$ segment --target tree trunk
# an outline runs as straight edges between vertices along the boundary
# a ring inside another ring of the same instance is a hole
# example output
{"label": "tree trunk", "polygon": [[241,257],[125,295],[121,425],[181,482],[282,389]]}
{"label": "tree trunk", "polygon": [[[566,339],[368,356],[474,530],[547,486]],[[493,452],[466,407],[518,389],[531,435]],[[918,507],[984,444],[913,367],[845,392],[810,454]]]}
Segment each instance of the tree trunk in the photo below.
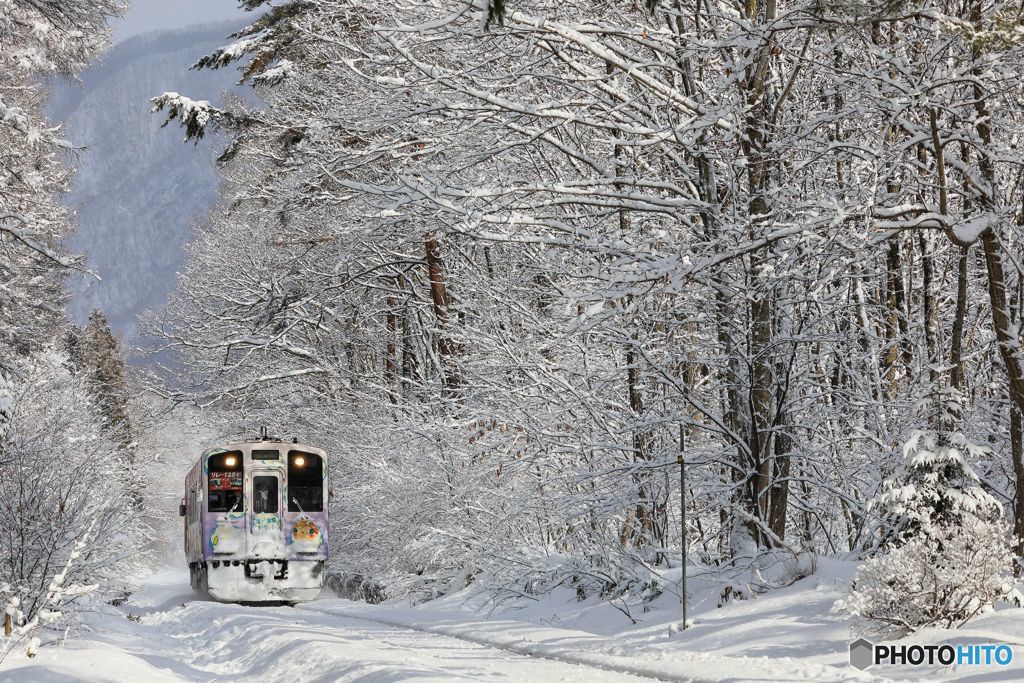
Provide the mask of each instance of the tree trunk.
{"label": "tree trunk", "polygon": [[[751,327],[749,356],[751,370],[749,395],[751,419],[748,447],[750,458],[744,506],[753,518],[767,519],[769,487],[774,458],[771,452],[772,398],[773,377],[771,356],[773,309],[774,305],[772,287],[761,275],[771,256],[766,247],[752,252],[750,260],[750,286],[752,297],[750,308]],[[770,162],[766,154],[768,123],[771,108],[767,91],[770,73],[771,41],[766,39],[752,56],[744,84],[747,109],[741,146],[747,162],[749,240],[759,240],[770,221],[768,197],[770,190]],[[767,0],[762,18],[757,0],[747,0],[747,20],[756,24],[772,22],[777,9],[774,0]],[[748,521],[746,528],[759,547],[767,547],[767,540],[756,523]]]}
{"label": "tree trunk", "polygon": [[395,297],[389,295],[386,299],[387,310],[386,315],[386,342],[384,372],[384,381],[389,400],[393,404],[397,403],[396,383],[397,379],[397,315],[396,311],[397,301]]}
{"label": "tree trunk", "polygon": [[[913,360],[909,331],[909,319],[907,301],[907,290],[903,272],[902,238],[897,234],[888,241],[886,255],[887,280],[886,305],[888,313],[887,318],[887,351],[883,359],[883,366],[890,398],[898,394],[900,374],[895,363],[901,357],[905,375]],[[884,47],[888,41],[889,49],[894,49],[899,37],[897,31],[890,27],[888,40],[882,35],[882,24],[877,22],[872,25],[872,39],[875,44]],[[886,132],[886,144],[894,147],[898,141],[898,130],[896,126],[890,126]],[[887,181],[886,190],[890,196],[898,196],[901,188],[897,179],[893,177]],[[890,69],[890,75],[895,76],[895,69]]]}
{"label": "tree trunk", "polygon": [[967,298],[968,294],[969,256],[969,248],[962,247],[958,259],[956,308],[952,333],[950,352],[950,362],[952,366],[950,380],[952,388],[959,391],[963,388],[963,343],[964,327],[968,304]]}
{"label": "tree trunk", "polygon": [[930,382],[934,392],[940,388],[936,385],[941,381],[941,375],[938,371],[940,356],[938,351],[936,306],[934,300],[934,270],[931,240],[922,231],[919,235],[919,246],[921,251],[922,281],[921,291],[922,297],[922,310],[926,357]]}
{"label": "tree trunk", "polygon": [[[633,475],[637,493],[634,514],[627,517],[627,522],[619,536],[627,541],[633,539],[636,546],[641,547],[650,543],[655,524],[656,502],[650,488],[650,475],[648,471],[643,471]],[[638,364],[638,356],[633,345],[635,340],[626,346],[625,360],[627,368],[627,393],[631,416],[634,421],[642,421],[645,409],[640,383],[640,374]],[[646,462],[649,458],[648,436],[638,424],[633,430],[632,441],[634,462]],[[639,529],[633,529],[634,521],[639,524]],[[653,508],[648,510],[648,504]]]}
{"label": "tree trunk", "polygon": [[769,528],[778,539],[784,540],[786,529],[790,471],[791,463],[790,453],[792,449],[791,437],[786,431],[779,431],[774,437],[775,455],[774,480],[772,486],[768,518]]}
{"label": "tree trunk", "polygon": [[902,248],[900,238],[895,237],[889,241],[887,251],[887,263],[889,291],[889,302],[890,319],[892,323],[892,338],[893,350],[894,354],[898,347],[902,357],[903,366],[908,367],[913,360],[913,355],[909,337],[907,314],[907,300],[902,261]]}
{"label": "tree trunk", "polygon": [[981,235],[988,274],[988,286],[991,309],[997,344],[1006,370],[1011,401],[1017,412],[1024,413],[1024,351],[1020,339],[1016,337],[1016,328],[1010,317],[1008,307],[1002,248],[994,231],[990,228]]}
{"label": "tree trunk", "polygon": [[416,381],[418,373],[418,362],[415,353],[410,313],[408,303],[403,308],[401,321],[402,329],[402,376],[403,392],[410,392],[413,384]]}
{"label": "tree trunk", "polygon": [[430,283],[431,296],[437,327],[437,346],[441,361],[442,384],[447,397],[458,397],[460,393],[461,380],[456,361],[456,347],[450,336],[449,301],[440,249],[435,235],[431,231],[424,234],[424,240]]}
{"label": "tree trunk", "polygon": [[[1006,279],[1003,264],[1003,250],[994,228],[990,227],[981,234],[987,272],[987,280],[992,318],[998,347],[1006,369],[1011,401],[1019,413],[1024,413],[1024,349],[1018,336],[1019,332],[1013,324],[1008,308]],[[975,64],[971,71],[976,78],[973,87],[976,132],[982,143],[979,166],[987,187],[993,191],[998,185],[995,168],[991,157],[992,135],[986,97],[980,82],[982,67],[979,62],[981,58],[980,47],[975,45],[973,49]],[[972,5],[971,20],[976,27],[982,24],[982,3]],[[995,210],[995,198],[987,193],[981,200],[983,207],[991,211]]]}
{"label": "tree trunk", "polygon": [[1011,405],[1011,422],[1010,427],[1011,435],[1011,453],[1015,483],[1014,510],[1014,534],[1016,539],[1015,550],[1018,559],[1014,564],[1014,575],[1020,577],[1024,568],[1021,564],[1024,553],[1024,421],[1021,410]]}

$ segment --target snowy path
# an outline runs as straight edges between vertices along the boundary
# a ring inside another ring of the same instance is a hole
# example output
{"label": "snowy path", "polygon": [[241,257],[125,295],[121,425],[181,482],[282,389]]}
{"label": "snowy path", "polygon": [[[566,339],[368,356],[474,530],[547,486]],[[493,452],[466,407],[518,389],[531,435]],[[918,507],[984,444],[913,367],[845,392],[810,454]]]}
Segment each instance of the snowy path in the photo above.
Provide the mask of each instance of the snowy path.
{"label": "snowy path", "polygon": [[814,662],[714,655],[682,651],[676,645],[665,649],[570,628],[556,628],[507,619],[488,619],[454,611],[370,605],[337,599],[324,599],[294,607],[257,607],[218,603],[201,599],[189,590],[186,574],[174,571],[146,578],[144,587],[125,604],[88,617],[91,631],[70,639],[61,647],[44,647],[35,660],[12,658],[0,665],[0,683],[88,681],[92,682],[247,681],[295,683],[341,681],[572,681],[601,683],[608,681],[849,681],[851,672]]}
{"label": "snowy path", "polygon": [[188,589],[187,576],[177,571],[146,577],[144,586],[123,607],[108,607],[86,619],[91,630],[69,638],[63,647],[49,645],[33,661],[16,654],[0,664],[0,683],[247,681],[263,683],[439,681],[716,681],[800,682],[957,680],[983,683],[1024,679],[1024,609],[1006,609],[985,615],[958,632],[926,630],[904,641],[926,643],[1003,641],[1020,648],[1011,668],[874,667],[862,672],[847,665],[847,645],[851,638],[848,621],[830,611],[850,568],[833,566],[795,586],[721,608],[698,604],[697,626],[683,634],[670,635],[667,627],[676,617],[675,609],[642,613],[631,627],[619,611],[605,603],[564,600],[489,616],[452,596],[416,608],[399,605],[372,605],[330,598],[294,607],[252,607],[201,600]]}
{"label": "snowy path", "polygon": [[[113,613],[92,617],[93,633],[67,642],[63,649],[45,648],[36,660],[7,660],[0,668],[0,681],[64,682],[71,681],[135,682],[144,681],[284,681],[307,682],[350,681],[631,681],[652,680],[596,668],[526,656],[456,638],[329,613],[314,607],[250,607],[202,601],[180,591],[180,582],[161,590],[149,590],[125,606],[119,618]],[[139,616],[139,622],[125,618],[128,613]],[[346,602],[331,600],[326,603],[335,605]]]}

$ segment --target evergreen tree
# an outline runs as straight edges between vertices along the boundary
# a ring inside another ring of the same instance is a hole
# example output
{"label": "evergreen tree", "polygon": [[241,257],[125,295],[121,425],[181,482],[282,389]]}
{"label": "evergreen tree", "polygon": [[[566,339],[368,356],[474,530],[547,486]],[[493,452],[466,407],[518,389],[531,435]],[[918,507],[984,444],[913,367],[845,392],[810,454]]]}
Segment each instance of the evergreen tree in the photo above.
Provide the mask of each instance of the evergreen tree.
{"label": "evergreen tree", "polygon": [[983,487],[966,459],[992,455],[959,432],[915,431],[904,446],[904,463],[885,483],[870,507],[878,511],[882,524],[878,547],[883,551],[860,566],[852,593],[840,606],[861,618],[909,631],[928,625],[956,627],[990,607],[1012,589],[1010,577],[1011,557],[1007,525],[1002,518],[1002,506]]}
{"label": "evergreen tree", "polygon": [[125,365],[120,352],[118,340],[111,330],[106,317],[101,310],[93,310],[82,334],[80,355],[84,373],[87,377],[105,429],[111,439],[124,449],[130,450],[133,440],[133,435],[128,410],[128,391],[124,375]]}
{"label": "evergreen tree", "polygon": [[871,507],[878,511],[883,522],[880,547],[900,546],[911,538],[927,537],[940,549],[947,530],[952,527],[969,525],[975,522],[994,523],[1002,519],[1002,507],[994,497],[982,488],[978,478],[967,461],[967,457],[978,459],[991,455],[988,450],[973,443],[960,432],[915,431],[904,446],[904,462],[899,470],[883,483],[882,489]]}
{"label": "evergreen tree", "polygon": [[[104,312],[95,309],[84,328],[71,327],[65,336],[65,346],[71,371],[80,377],[89,394],[96,411],[100,426],[105,436],[116,446],[129,469],[135,470],[135,439],[128,408],[128,390],[125,378],[125,364],[120,351],[118,339],[112,331]],[[132,490],[131,495],[136,508],[141,505],[141,490]]]}

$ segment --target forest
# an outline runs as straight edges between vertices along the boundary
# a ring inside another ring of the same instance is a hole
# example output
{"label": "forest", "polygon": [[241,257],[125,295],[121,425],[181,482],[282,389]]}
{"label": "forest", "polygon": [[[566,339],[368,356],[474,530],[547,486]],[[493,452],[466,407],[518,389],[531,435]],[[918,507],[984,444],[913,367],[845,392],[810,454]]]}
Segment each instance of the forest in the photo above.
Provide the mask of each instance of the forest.
{"label": "forest", "polygon": [[[724,601],[764,593],[814,573],[820,557],[864,560],[842,608],[854,616],[901,629],[960,625],[1002,600],[1014,601],[1024,548],[1024,89],[1024,8],[1002,1],[632,0],[397,0],[241,0],[253,22],[192,68],[236,70],[255,95],[217,106],[175,92],[152,93],[155,116],[187,142],[215,134],[224,140],[218,205],[199,226],[170,304],[141,321],[157,359],[130,374],[100,312],[80,331],[63,322],[64,276],[82,264],[62,247],[73,220],[60,206],[70,145],[42,117],[40,76],[78,70],[102,47],[103,23],[118,9],[115,0],[0,0],[0,182],[2,425],[0,456],[0,594],[16,595],[27,623],[76,600],[81,586],[99,584],[96,595],[117,595],[144,525],[147,490],[132,490],[136,434],[128,393],[200,412],[220,435],[296,434],[332,453],[332,571],[415,603],[472,587],[500,602],[569,587],[581,598],[653,600],[666,591],[665,570],[679,568],[721,581]],[[39,500],[31,516],[18,501]]]}

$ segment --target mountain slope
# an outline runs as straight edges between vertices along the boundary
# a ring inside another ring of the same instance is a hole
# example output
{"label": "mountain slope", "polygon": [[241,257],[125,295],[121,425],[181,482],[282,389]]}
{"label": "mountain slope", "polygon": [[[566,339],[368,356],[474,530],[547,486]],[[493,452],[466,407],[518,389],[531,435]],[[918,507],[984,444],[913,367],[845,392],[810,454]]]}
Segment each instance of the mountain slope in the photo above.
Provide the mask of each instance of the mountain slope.
{"label": "mountain slope", "polygon": [[71,284],[74,294],[70,314],[76,321],[84,320],[93,308],[103,308],[111,322],[127,339],[134,336],[137,313],[163,304],[174,285],[184,243],[190,238],[193,223],[207,212],[216,199],[215,140],[185,145],[178,129],[161,129],[162,116],[150,113],[150,98],[165,91],[178,91],[198,99],[219,100],[239,77],[233,69],[191,72],[188,68],[202,55],[228,42],[226,36],[239,27],[235,21],[141,35],[117,45],[102,62],[86,72],[81,83],[55,83],[50,108],[51,119],[65,123],[68,137],[77,145],[86,148],[75,161],[77,170],[72,191],[65,201],[78,212],[79,231],[72,243],[75,250],[89,254],[89,267],[103,279],[74,278]]}

